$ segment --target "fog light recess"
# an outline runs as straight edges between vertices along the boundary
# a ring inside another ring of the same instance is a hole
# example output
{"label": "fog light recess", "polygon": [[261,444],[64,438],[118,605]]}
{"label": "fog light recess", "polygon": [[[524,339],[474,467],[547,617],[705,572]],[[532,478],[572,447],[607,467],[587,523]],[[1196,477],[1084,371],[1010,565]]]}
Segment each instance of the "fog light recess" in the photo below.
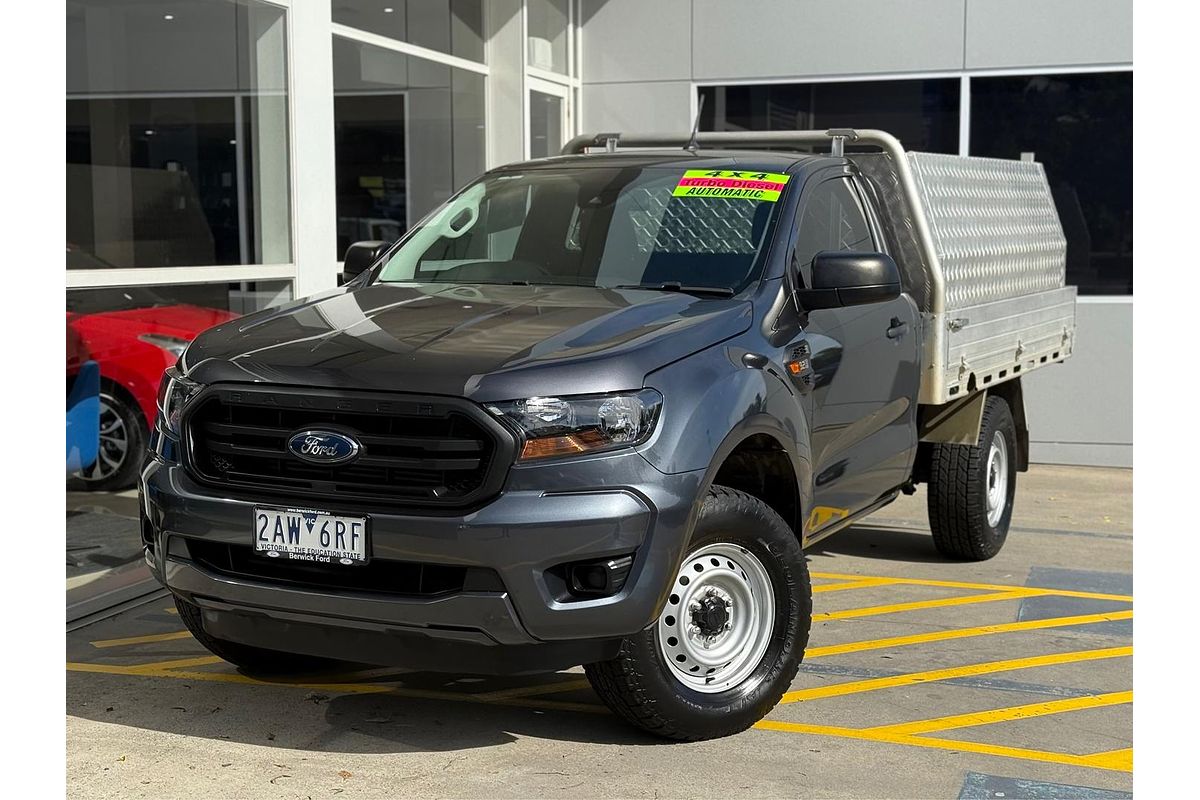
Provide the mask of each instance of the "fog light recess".
{"label": "fog light recess", "polygon": [[580,599],[610,596],[619,593],[624,585],[631,569],[633,561],[633,555],[570,563],[564,566],[567,589],[572,596]]}

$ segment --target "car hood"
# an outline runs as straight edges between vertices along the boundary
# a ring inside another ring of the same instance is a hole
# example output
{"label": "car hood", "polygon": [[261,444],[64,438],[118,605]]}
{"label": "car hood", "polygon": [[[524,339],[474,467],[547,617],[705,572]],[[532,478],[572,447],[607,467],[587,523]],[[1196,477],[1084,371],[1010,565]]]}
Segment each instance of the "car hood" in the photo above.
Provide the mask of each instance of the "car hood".
{"label": "car hood", "polygon": [[372,286],[338,290],[226,323],[199,336],[184,356],[184,368],[199,382],[246,381],[314,387],[382,390],[451,395],[490,401],[548,394],[584,394],[639,388],[649,372],[747,330],[751,320],[751,305],[745,301],[666,292],[572,287],[418,284],[377,284]]}

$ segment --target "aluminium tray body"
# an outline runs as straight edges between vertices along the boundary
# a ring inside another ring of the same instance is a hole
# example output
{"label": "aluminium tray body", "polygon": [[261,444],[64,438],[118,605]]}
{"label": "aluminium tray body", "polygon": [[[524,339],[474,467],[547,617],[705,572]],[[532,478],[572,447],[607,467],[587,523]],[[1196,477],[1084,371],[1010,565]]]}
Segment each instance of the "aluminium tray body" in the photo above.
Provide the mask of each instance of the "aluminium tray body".
{"label": "aluminium tray body", "polygon": [[924,317],[925,361],[920,401],[927,404],[941,404],[1070,356],[1075,332],[1075,289],[1065,286],[1066,243],[1041,163],[914,152],[905,153],[942,278],[940,290],[927,256],[918,239],[914,210],[906,198],[891,156],[885,153],[855,154],[851,156],[874,189],[893,254]]}

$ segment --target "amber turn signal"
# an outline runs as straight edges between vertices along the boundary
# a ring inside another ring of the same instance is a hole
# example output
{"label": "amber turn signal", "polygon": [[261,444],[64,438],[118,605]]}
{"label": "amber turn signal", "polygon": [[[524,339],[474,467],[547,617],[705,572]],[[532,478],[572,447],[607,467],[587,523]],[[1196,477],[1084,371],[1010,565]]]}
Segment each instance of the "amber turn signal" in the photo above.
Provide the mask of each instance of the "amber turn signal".
{"label": "amber turn signal", "polygon": [[576,454],[606,446],[612,443],[597,430],[591,429],[565,435],[555,435],[528,439],[524,444],[521,455],[521,460],[543,458]]}

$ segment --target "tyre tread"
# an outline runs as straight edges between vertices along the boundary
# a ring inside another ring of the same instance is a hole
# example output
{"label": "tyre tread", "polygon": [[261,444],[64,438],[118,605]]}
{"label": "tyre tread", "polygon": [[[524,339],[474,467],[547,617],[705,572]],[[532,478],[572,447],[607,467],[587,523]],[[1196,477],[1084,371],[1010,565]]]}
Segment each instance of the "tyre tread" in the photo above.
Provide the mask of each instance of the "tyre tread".
{"label": "tyre tread", "polygon": [[[747,725],[735,720],[724,726],[699,729],[685,726],[659,709],[658,702],[647,688],[643,668],[656,668],[653,663],[647,664],[633,655],[630,641],[626,639],[616,657],[607,661],[585,665],[585,673],[595,692],[610,709],[625,721],[654,735],[678,741],[697,741],[731,735],[745,729]],[[787,526],[778,515],[761,501],[745,492],[718,485],[709,489],[708,498],[732,505],[742,513],[759,517],[764,524],[778,523]],[[794,679],[800,665],[800,658],[786,658],[781,660],[783,675],[772,676],[769,680],[786,688]],[[803,612],[811,618],[812,596],[806,561],[802,557],[796,567],[805,588]],[[810,626],[801,624],[799,634],[801,640],[799,648],[791,647],[789,651],[803,654],[808,642]],[[779,697],[770,698],[770,708],[778,702]]]}
{"label": "tyre tread", "polygon": [[1003,536],[999,546],[994,543],[987,521],[985,503],[979,501],[991,436],[999,426],[1006,425],[1011,433],[1012,423],[1011,413],[1003,399],[991,395],[986,401],[981,421],[979,441],[974,445],[965,445],[937,443],[932,445],[930,475],[927,497],[928,517],[935,544],[940,553],[951,558],[974,561],[985,560],[995,555],[1003,544]]}

